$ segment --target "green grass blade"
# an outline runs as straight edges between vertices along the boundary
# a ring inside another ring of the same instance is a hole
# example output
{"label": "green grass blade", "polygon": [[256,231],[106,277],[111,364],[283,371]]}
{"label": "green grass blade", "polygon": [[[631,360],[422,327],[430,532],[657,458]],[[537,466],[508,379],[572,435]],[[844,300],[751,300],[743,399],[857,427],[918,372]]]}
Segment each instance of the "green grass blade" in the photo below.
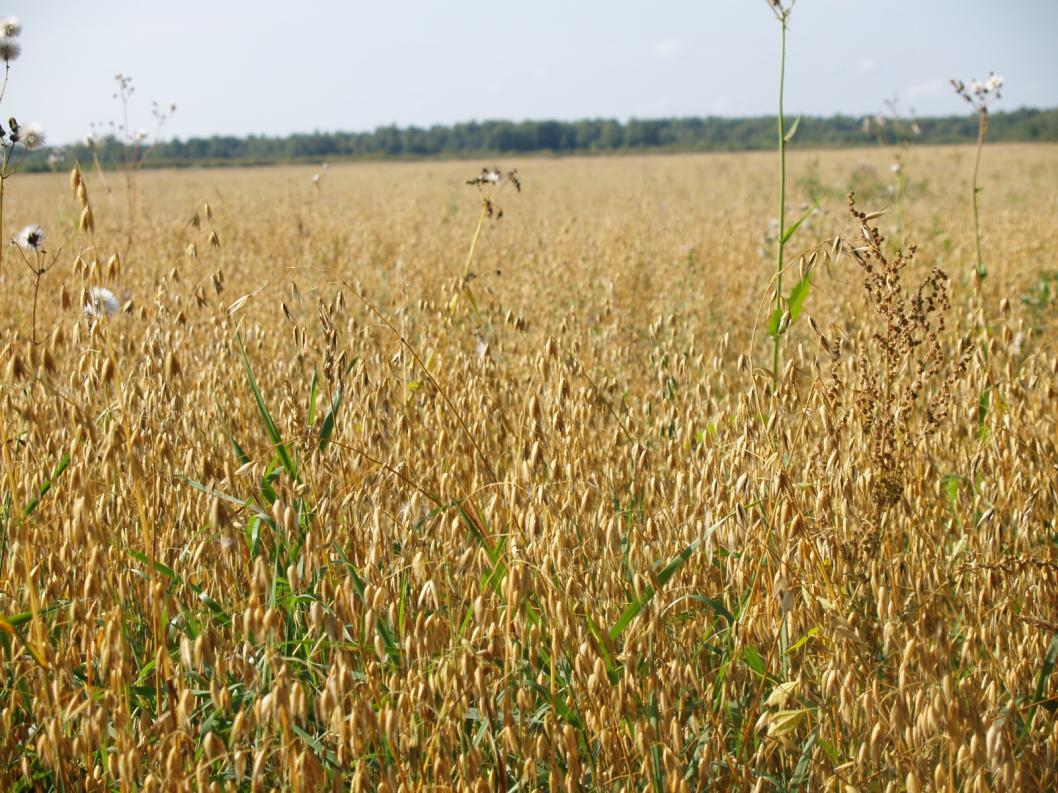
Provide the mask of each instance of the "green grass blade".
{"label": "green grass blade", "polygon": [[808,274],[798,281],[792,289],[788,297],[787,302],[791,316],[790,320],[791,324],[796,321],[802,312],[811,284]]}
{"label": "green grass blade", "polygon": [[183,583],[181,579],[172,568],[160,562],[152,560],[145,554],[137,550],[129,548],[127,552],[131,557],[140,562],[146,566],[155,570],[174,582]]}
{"label": "green grass blade", "polygon": [[42,498],[48,493],[52,486],[53,482],[59,478],[69,465],[71,461],[69,454],[64,454],[49,477],[45,478],[38,491],[38,495],[31,500],[23,509],[23,516],[27,517],[33,513],[39,505]]}
{"label": "green grass blade", "polygon": [[803,746],[799,760],[795,768],[790,784],[789,790],[794,793],[802,788],[808,781],[808,770],[812,755],[812,751],[818,735],[818,727],[810,733]]}
{"label": "green grass blade", "polygon": [[987,440],[989,430],[987,420],[991,406],[991,388],[986,388],[981,394],[978,401],[977,415],[978,435],[981,440]]}
{"label": "green grass blade", "polygon": [[284,468],[295,481],[299,481],[297,468],[266,405],[251,368],[241,337],[237,334],[240,349],[245,369],[254,398],[268,434],[282,463]]}
{"label": "green grass blade", "polygon": [[715,614],[723,619],[730,625],[735,622],[735,617],[721,600],[693,593],[684,597],[688,600],[701,603],[709,607]]}
{"label": "green grass blade", "polygon": [[225,412],[221,406],[219,400],[215,401],[225,433],[235,452],[237,460],[239,461],[240,466],[248,464],[250,460],[248,456],[236,439],[227,419]]}
{"label": "green grass blade", "polygon": [[745,647],[743,654],[743,659],[749,669],[761,677],[766,677],[766,668],[762,657],[759,651],[754,646],[750,645]]}
{"label": "green grass blade", "polygon": [[[651,760],[651,776],[654,789],[657,793],[665,793],[663,763],[660,743],[656,737],[650,748]],[[655,736],[661,735],[660,718],[655,694],[652,694],[649,707],[650,721]]]}
{"label": "green grass blade", "polygon": [[331,407],[324,420],[320,430],[318,448],[323,452],[328,446],[335,427],[336,417],[342,401],[343,395],[343,388],[340,386],[333,397]]}
{"label": "green grass blade", "polygon": [[621,667],[616,665],[609,650],[608,641],[608,635],[604,633],[598,624],[597,624],[589,614],[586,618],[589,631],[595,640],[598,646],[598,650],[602,658],[606,668],[607,675],[612,685],[618,682]]}
{"label": "green grass blade", "polygon": [[310,384],[310,392],[308,402],[307,411],[306,426],[310,428],[314,425],[318,398],[318,373],[314,367]]}
{"label": "green grass blade", "polygon": [[[789,324],[783,329],[784,333],[795,322],[802,312],[811,284],[807,274],[794,285],[785,301],[785,309],[790,312]],[[784,311],[777,308],[773,311],[769,321],[768,332],[770,336],[774,337],[779,334],[779,328]]]}
{"label": "green grass blade", "polygon": [[[653,599],[657,591],[654,586],[648,586],[641,594],[630,602],[609,632],[610,640],[616,641],[628,626],[643,610]],[[695,540],[668,563],[657,575],[657,584],[659,588],[665,585],[679,569],[683,566],[699,545],[700,540]]]}
{"label": "green grass blade", "polygon": [[813,206],[804,213],[801,217],[785,230],[782,237],[782,242],[785,243],[791,238],[798,229],[811,215],[817,207]]}
{"label": "green grass blade", "polygon": [[1044,691],[1048,679],[1058,663],[1058,631],[1052,638],[1045,655],[1038,677],[1032,703],[1028,710],[1021,732],[1020,741],[1026,737],[1031,727],[1038,706],[1044,698]]}

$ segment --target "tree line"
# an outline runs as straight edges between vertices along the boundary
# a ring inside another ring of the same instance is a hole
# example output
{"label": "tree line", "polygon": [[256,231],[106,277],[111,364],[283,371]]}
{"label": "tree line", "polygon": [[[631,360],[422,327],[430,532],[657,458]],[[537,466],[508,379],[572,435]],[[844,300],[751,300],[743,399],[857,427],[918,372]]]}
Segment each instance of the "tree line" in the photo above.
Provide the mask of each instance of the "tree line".
{"label": "tree line", "polygon": [[[211,136],[159,142],[151,148],[146,165],[257,164],[334,159],[460,157],[538,153],[568,154],[657,151],[692,152],[772,149],[775,145],[776,117],[736,118],[704,117],[617,120],[613,119],[587,119],[576,121],[474,121],[430,128],[386,126],[367,132],[317,132],[279,137],[257,136]],[[896,143],[895,130],[911,128],[910,119],[879,126],[876,117],[840,115],[802,118],[791,145],[801,148],[835,148],[871,145],[880,142]],[[989,142],[1058,142],[1058,110],[1022,109],[990,116]],[[915,144],[972,143],[977,137],[977,117],[967,115],[915,118]],[[33,154],[26,166],[37,170],[49,167],[49,153],[86,162],[97,156],[104,167],[122,164],[125,152],[122,142],[112,137]],[[57,167],[60,160],[52,155],[50,167]],[[139,146],[141,156],[148,148]]]}

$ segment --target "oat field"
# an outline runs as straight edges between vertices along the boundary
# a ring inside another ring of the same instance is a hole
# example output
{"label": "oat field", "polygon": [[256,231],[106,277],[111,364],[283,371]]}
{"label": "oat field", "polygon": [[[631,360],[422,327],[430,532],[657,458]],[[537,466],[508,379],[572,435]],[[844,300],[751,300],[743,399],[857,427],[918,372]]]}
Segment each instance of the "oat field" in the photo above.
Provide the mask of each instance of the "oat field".
{"label": "oat field", "polygon": [[[467,185],[488,162],[440,162],[141,172],[127,185],[120,172],[20,175],[5,184],[4,235],[39,222],[51,268],[36,282],[19,248],[4,246],[0,356],[0,787],[6,790],[910,791],[1053,790],[1058,784],[1058,318],[1058,146],[988,146],[980,198],[985,281],[973,278],[972,148],[914,148],[905,160],[903,194],[893,195],[892,150],[790,152],[788,218],[818,204],[786,246],[788,285],[803,284],[797,309],[779,319],[782,367],[772,375],[770,330],[775,242],[775,153],[542,159],[496,163],[517,171],[522,191]],[[484,195],[492,204],[466,266]]]}

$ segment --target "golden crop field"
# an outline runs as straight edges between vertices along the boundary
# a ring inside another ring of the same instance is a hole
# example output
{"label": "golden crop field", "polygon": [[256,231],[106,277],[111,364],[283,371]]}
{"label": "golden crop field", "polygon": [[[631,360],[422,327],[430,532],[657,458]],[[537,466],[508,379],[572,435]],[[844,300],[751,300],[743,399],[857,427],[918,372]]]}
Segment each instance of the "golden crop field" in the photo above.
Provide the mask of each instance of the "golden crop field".
{"label": "golden crop field", "polygon": [[[500,161],[522,184],[467,186],[486,162],[437,162],[138,172],[128,184],[120,171],[21,175],[5,181],[4,234],[40,223],[47,253],[4,246],[0,411],[0,787],[12,790],[515,790],[998,791],[1054,789],[1058,777],[1058,354],[1058,146],[987,146],[979,195],[987,279],[973,279],[972,148],[912,148],[904,160],[904,191],[894,194],[893,149],[789,153],[787,224],[819,204],[786,245],[786,292],[801,287],[779,324],[779,377],[771,375],[776,156],[774,152]],[[484,196],[492,205],[467,263]],[[906,267],[896,248],[918,245]]]}

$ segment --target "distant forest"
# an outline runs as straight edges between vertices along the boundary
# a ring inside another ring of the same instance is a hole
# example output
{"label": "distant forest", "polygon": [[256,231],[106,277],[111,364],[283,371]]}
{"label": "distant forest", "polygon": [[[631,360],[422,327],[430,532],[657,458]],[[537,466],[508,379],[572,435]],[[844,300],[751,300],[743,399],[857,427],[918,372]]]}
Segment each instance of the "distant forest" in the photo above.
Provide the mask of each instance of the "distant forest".
{"label": "distant forest", "polygon": [[[577,121],[486,121],[425,128],[386,126],[370,132],[318,132],[281,137],[249,136],[218,136],[159,142],[151,151],[146,166],[259,164],[351,159],[416,158],[455,158],[534,153],[583,154],[656,151],[693,152],[772,149],[775,145],[776,121],[774,116],[741,118],[698,117],[639,120],[588,119]],[[894,143],[895,130],[908,127],[910,119],[880,127],[869,122],[873,117],[840,116],[802,118],[791,145],[800,148],[839,148]],[[1058,142],[1058,110],[1023,109],[991,114],[988,142]],[[919,134],[913,139],[916,144],[970,143],[976,139],[977,117],[969,114],[915,119]],[[49,168],[49,153],[61,153],[66,163],[74,157],[85,163],[93,159],[93,151],[85,144],[34,152],[26,165],[35,171]],[[123,159],[123,145],[110,136],[95,144],[99,159],[104,166],[119,165]],[[59,167],[61,161],[53,155],[50,167]],[[133,155],[142,155],[146,147],[139,147]]]}

